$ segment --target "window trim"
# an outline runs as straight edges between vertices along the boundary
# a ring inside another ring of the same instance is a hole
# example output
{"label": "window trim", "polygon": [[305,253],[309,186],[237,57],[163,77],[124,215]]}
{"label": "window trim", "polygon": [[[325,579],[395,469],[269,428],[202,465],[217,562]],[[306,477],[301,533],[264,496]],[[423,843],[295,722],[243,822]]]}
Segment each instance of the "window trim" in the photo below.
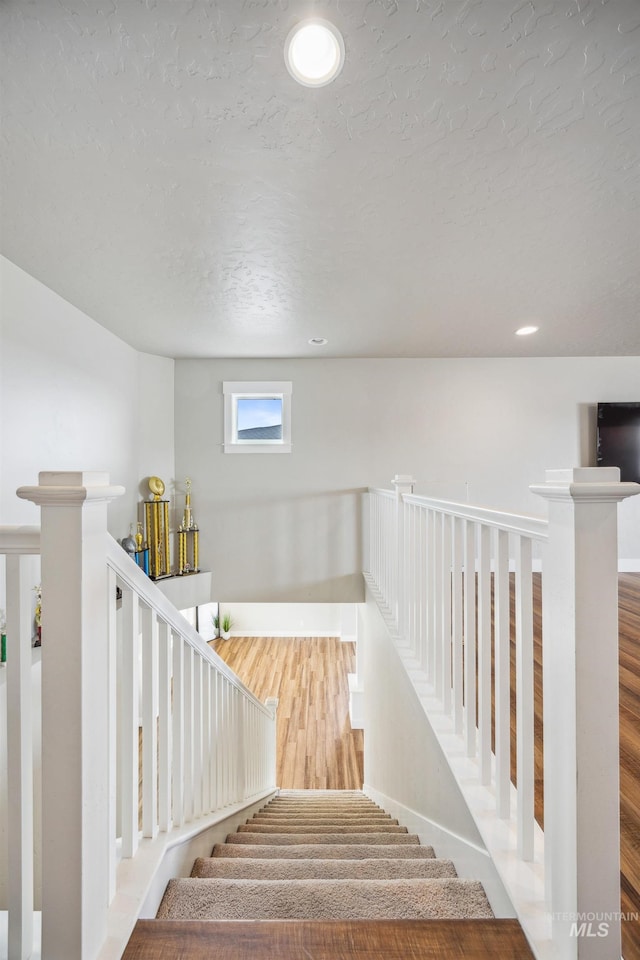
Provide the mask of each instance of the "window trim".
{"label": "window trim", "polygon": [[[224,435],[223,452],[248,454],[257,453],[292,453],[291,426],[291,411],[292,381],[224,381],[223,385],[224,403]],[[237,434],[237,400],[247,398],[278,398],[282,400],[282,439],[256,441],[248,440],[239,440]]]}

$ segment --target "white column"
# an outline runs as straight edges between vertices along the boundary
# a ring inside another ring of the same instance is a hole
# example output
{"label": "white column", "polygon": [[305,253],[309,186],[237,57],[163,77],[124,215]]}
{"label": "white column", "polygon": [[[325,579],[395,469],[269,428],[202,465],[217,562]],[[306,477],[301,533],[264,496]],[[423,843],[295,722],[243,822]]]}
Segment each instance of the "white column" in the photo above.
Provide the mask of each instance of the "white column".
{"label": "white column", "polygon": [[588,916],[620,913],[619,836],[619,767],[617,553],[617,502],[640,492],[640,485],[619,482],[619,468],[586,468],[546,472],[546,483],[530,488],[549,502],[549,544],[543,563],[544,648],[545,804],[545,856],[552,858],[549,872],[554,935],[559,957],[583,960],[608,960],[620,957],[620,922],[604,917],[606,928],[600,928],[598,919],[588,928]]}
{"label": "white column", "polygon": [[42,666],[42,786],[43,790],[42,905],[43,912],[42,953],[49,960],[88,960],[96,955],[105,935],[109,888],[109,681],[106,544],[107,526],[107,503],[124,492],[122,487],[109,486],[108,473],[48,472],[39,474],[39,486],[19,488],[18,496],[41,505],[41,552],[43,627]]}

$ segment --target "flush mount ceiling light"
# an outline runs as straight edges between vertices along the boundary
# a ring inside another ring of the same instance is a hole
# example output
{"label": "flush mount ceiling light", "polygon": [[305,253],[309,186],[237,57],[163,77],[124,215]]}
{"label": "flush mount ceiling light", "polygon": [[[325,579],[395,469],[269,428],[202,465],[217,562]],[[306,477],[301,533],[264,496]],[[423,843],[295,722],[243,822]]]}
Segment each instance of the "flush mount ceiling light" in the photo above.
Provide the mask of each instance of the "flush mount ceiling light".
{"label": "flush mount ceiling light", "polygon": [[521,336],[526,336],[531,335],[535,333],[539,330],[538,326],[529,325],[531,326],[524,326],[520,328],[515,331],[516,335]]}
{"label": "flush mount ceiling light", "polygon": [[329,342],[326,338],[320,337],[309,338],[308,342],[310,345],[319,346],[325,345]]}
{"label": "flush mount ceiling light", "polygon": [[290,32],[285,43],[285,61],[287,68],[296,81],[305,86],[318,87],[328,84],[339,74],[344,62],[345,50],[343,38],[335,26],[326,20],[314,18],[300,22]]}

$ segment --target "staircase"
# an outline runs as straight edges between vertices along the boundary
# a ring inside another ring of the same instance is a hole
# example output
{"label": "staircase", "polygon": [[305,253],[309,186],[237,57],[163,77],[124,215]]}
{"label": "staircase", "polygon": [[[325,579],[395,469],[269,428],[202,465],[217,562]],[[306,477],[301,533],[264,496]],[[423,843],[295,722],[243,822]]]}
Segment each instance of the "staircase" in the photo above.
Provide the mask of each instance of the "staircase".
{"label": "staircase", "polygon": [[[168,955],[180,944],[180,957],[203,958],[214,954],[220,960],[237,960],[241,957],[322,958],[374,958],[486,957],[492,952],[504,959],[532,957],[517,921],[495,920],[481,883],[457,878],[453,862],[436,858],[433,851],[359,791],[282,791],[269,804],[212,851],[212,856],[195,861],[190,878],[170,880],[155,921],[139,921],[124,956],[125,960],[149,960]],[[473,952],[474,938],[483,952]]]}

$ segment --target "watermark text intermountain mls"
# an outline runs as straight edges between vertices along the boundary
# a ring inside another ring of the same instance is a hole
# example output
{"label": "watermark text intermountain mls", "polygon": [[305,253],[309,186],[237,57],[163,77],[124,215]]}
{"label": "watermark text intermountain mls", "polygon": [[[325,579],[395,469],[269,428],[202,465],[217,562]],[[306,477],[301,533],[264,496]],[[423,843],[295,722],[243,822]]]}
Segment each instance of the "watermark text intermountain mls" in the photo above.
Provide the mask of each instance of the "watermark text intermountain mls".
{"label": "watermark text intermountain mls", "polygon": [[640,918],[640,913],[610,912],[604,912],[568,913],[553,913],[552,918],[557,921],[566,922],[571,924],[569,932],[570,937],[584,937],[589,938],[598,937],[603,938],[608,936],[610,924],[614,922],[625,921],[638,922]]}

